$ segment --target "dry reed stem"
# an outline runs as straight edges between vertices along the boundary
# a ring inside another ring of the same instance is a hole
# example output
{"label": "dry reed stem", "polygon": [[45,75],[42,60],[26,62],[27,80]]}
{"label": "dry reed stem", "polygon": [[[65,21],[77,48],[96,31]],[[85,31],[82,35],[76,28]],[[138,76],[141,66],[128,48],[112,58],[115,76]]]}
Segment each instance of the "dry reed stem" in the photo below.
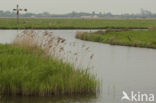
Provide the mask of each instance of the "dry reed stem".
{"label": "dry reed stem", "polygon": [[[13,43],[13,44],[21,46],[28,48],[41,48],[45,53],[46,54],[54,57],[55,58],[60,59],[67,63],[72,63],[70,64],[74,66],[74,68],[78,67],[78,69],[81,63],[78,64],[77,61],[78,63],[78,56],[81,56],[76,52],[75,51],[72,55],[72,51],[70,50],[66,52],[65,53],[64,45],[62,44],[66,44],[65,42],[66,40],[60,37],[58,37],[54,36],[52,32],[45,31],[41,33],[42,32],[38,33],[36,31],[30,30],[24,30],[22,33],[18,34],[16,38]],[[85,55],[87,51],[89,51],[89,47],[86,47],[84,43],[83,43],[81,47],[83,49],[84,49]],[[89,57],[89,64],[87,65],[91,65],[91,60],[93,59],[93,55],[92,53]],[[69,43],[69,46],[74,47],[76,44],[76,42],[72,42],[74,43]],[[81,59],[85,58],[84,57],[83,53],[82,55],[81,53],[82,58]],[[79,33],[81,33],[80,31]],[[79,60],[81,61],[83,60]]]}

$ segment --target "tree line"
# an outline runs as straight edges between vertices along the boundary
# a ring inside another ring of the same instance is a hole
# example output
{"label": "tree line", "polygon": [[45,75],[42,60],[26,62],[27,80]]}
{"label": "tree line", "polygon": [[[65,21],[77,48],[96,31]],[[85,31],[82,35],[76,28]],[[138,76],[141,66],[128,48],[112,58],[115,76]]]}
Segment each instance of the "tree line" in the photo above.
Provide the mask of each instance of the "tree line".
{"label": "tree line", "polygon": [[[147,10],[141,9],[140,13],[136,14],[129,14],[129,13],[117,15],[113,14],[110,12],[106,13],[102,13],[102,12],[97,13],[93,11],[92,13],[82,12],[76,12],[74,11],[70,13],[64,14],[51,14],[47,12],[40,13],[36,14],[37,13],[31,13],[29,12],[20,14],[20,17],[31,18],[39,17],[48,18],[52,17],[56,18],[58,17],[62,18],[60,17],[65,18],[156,18],[156,14],[151,12]],[[0,17],[2,18],[9,17],[7,18],[12,17],[10,18],[15,17],[16,17],[16,13],[12,11],[13,12],[9,11],[6,11],[0,10]]]}

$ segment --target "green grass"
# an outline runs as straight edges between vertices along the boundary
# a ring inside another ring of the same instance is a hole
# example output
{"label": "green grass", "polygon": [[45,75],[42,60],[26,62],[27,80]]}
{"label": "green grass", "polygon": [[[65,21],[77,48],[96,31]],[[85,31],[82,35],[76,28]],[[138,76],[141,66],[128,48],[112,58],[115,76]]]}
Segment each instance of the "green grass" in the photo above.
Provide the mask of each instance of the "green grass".
{"label": "green grass", "polygon": [[92,33],[86,33],[88,32],[82,33],[77,33],[76,38],[78,38],[84,40],[97,42],[106,43],[114,45],[119,45],[128,46],[139,47],[152,48],[156,48],[156,30],[142,30],[132,31],[126,30],[128,31],[109,31],[103,32],[105,31],[100,31]]}
{"label": "green grass", "polygon": [[20,22],[17,26],[16,19],[14,18],[0,18],[0,29],[32,29],[30,28],[39,29],[98,29],[115,28],[132,28],[130,29],[138,28],[142,29],[145,28],[156,27],[156,20],[154,19],[74,19],[70,18],[66,19],[65,18],[60,19],[52,18],[41,19],[37,18],[25,18],[20,19]]}
{"label": "green grass", "polygon": [[15,95],[30,96],[34,95],[38,96],[55,95],[67,95],[88,94],[96,94],[96,89],[99,83],[95,76],[91,75],[87,70],[81,69],[76,69],[72,66],[59,60],[53,58],[45,55],[43,51],[39,49],[34,47],[28,48],[23,47],[14,45],[6,45],[0,44],[0,95]]}

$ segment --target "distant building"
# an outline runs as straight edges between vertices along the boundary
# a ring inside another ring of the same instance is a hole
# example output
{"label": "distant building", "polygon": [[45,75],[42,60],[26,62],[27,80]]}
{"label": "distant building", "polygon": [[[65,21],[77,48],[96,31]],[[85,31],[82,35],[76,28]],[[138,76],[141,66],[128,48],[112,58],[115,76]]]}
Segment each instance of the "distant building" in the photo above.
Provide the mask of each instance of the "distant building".
{"label": "distant building", "polygon": [[95,15],[93,16],[81,16],[81,18],[99,18],[99,16]]}
{"label": "distant building", "polygon": [[92,16],[81,16],[81,18],[92,18]]}
{"label": "distant building", "polygon": [[91,18],[99,18],[99,16],[95,15]]}

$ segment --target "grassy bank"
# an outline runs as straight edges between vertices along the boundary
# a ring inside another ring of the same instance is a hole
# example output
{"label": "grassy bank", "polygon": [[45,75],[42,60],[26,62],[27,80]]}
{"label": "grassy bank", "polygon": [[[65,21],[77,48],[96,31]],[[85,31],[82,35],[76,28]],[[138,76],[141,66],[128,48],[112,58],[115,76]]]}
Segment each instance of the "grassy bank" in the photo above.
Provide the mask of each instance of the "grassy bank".
{"label": "grassy bank", "polygon": [[75,69],[71,66],[60,61],[46,56],[44,54],[41,50],[35,48],[27,49],[21,47],[9,45],[2,45],[1,43],[0,48],[0,93],[3,95],[42,95],[40,96],[49,95],[59,95],[70,94],[68,95],[81,94],[96,93],[96,90],[97,82],[94,76],[92,76],[85,70]]}
{"label": "grassy bank", "polygon": [[38,29],[98,29],[115,28],[129,28],[133,29],[140,28],[140,29],[154,27],[155,29],[156,25],[156,20],[154,19],[71,19],[73,18],[65,19],[60,19],[48,18],[44,19],[34,18],[25,18],[20,19],[20,22],[17,26],[16,19],[14,18],[0,18],[0,29],[32,29],[30,28]]}
{"label": "grassy bank", "polygon": [[78,32],[76,36],[76,38],[78,38],[84,40],[97,42],[106,43],[114,45],[119,45],[128,46],[139,47],[152,48],[156,48],[156,30],[145,30],[131,31],[127,30],[122,31],[118,30],[109,30],[105,31],[101,31],[90,33],[85,32],[85,33]]}
{"label": "grassy bank", "polygon": [[[51,56],[48,54],[48,50],[50,50],[45,42],[41,42],[43,40],[39,40],[40,42],[39,47],[36,43],[39,38],[38,36],[38,38],[32,33],[24,31],[25,34],[17,37],[13,44],[7,45],[0,44],[0,95],[12,95],[33,96],[62,95],[68,95],[89,94],[96,94],[96,90],[98,86],[99,83],[95,76],[90,74],[87,70],[81,69],[77,69],[73,66],[60,60],[55,57]],[[45,40],[45,36],[50,40],[48,41],[52,41],[49,36],[52,35],[47,33],[43,36],[39,36]],[[56,39],[57,43],[62,42],[61,40],[63,39]],[[54,47],[54,41],[53,43],[47,42],[52,46],[50,47]],[[42,46],[43,44],[45,48],[41,48]],[[50,51],[54,52],[53,50]],[[38,39],[33,39],[36,38]]]}

